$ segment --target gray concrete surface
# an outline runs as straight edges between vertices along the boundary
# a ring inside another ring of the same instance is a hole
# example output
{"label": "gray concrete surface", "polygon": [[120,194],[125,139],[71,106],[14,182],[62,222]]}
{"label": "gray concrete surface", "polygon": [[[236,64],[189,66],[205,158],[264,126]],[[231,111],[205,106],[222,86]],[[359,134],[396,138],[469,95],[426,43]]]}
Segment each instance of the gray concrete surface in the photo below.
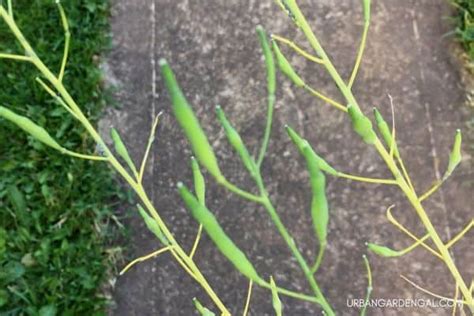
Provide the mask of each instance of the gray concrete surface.
{"label": "gray concrete surface", "polygon": [[[114,0],[112,26],[114,47],[104,67],[109,81],[118,87],[117,98],[124,108],[111,112],[103,122],[103,127],[114,125],[122,131],[137,162],[143,153],[153,112],[164,111],[146,180],[148,190],[155,204],[179,241],[189,248],[198,229],[177,195],[175,183],[181,180],[191,185],[191,174],[189,166],[190,148],[171,113],[169,99],[165,92],[156,64],[159,57],[166,57],[173,67],[182,86],[208,134],[228,178],[240,186],[253,190],[252,184],[238,160],[229,147],[212,111],[217,102],[222,105],[252,151],[256,152],[260,143],[265,115],[265,73],[254,27],[261,23],[270,32],[287,36],[304,45],[303,37],[273,1],[210,0],[206,1],[170,0]],[[471,114],[463,105],[464,92],[460,82],[456,63],[450,53],[451,39],[442,37],[450,28],[444,17],[449,14],[449,7],[441,0],[373,1],[373,19],[367,49],[354,91],[365,112],[376,106],[389,117],[388,93],[394,97],[399,142],[418,191],[424,191],[435,178],[435,170],[443,171],[456,127],[463,128]],[[275,120],[268,156],[263,167],[265,180],[279,212],[306,258],[313,258],[315,246],[308,209],[310,196],[304,165],[284,133],[283,124],[289,124],[302,133],[327,160],[343,171],[377,177],[388,176],[387,169],[375,152],[362,144],[343,115],[293,86],[280,75]],[[346,299],[364,297],[366,285],[365,272],[361,257],[365,250],[364,241],[371,241],[398,248],[409,245],[410,241],[386,221],[385,209],[395,202],[394,214],[408,227],[421,235],[423,231],[413,211],[395,188],[358,183],[329,177],[328,185],[331,213],[328,251],[317,279],[339,315],[355,315],[359,312],[346,306]],[[208,203],[227,232],[246,253],[264,277],[273,275],[279,285],[308,293],[308,285],[264,210],[218,188],[208,176]],[[191,300],[194,295],[209,306],[207,297],[167,254],[139,265],[117,280],[111,315],[196,315]],[[374,298],[429,298],[400,279],[400,273],[439,294],[451,296],[454,291],[453,280],[437,259],[421,249],[402,258],[389,260],[370,256],[374,277]],[[350,74],[362,26],[360,0],[324,1],[301,1],[301,5],[341,73],[347,78]],[[447,185],[425,205],[444,239],[448,239],[473,217],[472,178],[471,157],[466,150],[464,162]],[[205,236],[196,255],[196,261],[216,291],[235,315],[241,314],[248,284],[215,249]],[[339,99],[339,93],[323,69],[298,57],[291,57],[292,63],[313,86]],[[134,216],[126,224],[132,231],[129,253],[130,258],[146,254],[160,246],[146,230],[138,217]],[[474,273],[473,231],[452,250],[466,280],[472,280]],[[450,311],[437,308],[369,309],[368,315],[448,315]],[[273,315],[269,292],[255,288],[249,315]],[[319,307],[283,297],[286,315],[321,315]]]}

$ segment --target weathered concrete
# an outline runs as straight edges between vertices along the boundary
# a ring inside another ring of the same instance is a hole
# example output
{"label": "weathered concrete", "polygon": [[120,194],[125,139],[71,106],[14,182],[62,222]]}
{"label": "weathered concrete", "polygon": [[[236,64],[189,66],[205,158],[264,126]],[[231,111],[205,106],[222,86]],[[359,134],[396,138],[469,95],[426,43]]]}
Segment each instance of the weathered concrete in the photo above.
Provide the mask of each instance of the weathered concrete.
{"label": "weathered concrete", "polygon": [[[216,121],[213,109],[215,104],[221,104],[251,149],[256,152],[260,143],[265,115],[265,73],[254,27],[261,23],[271,32],[294,38],[299,43],[304,43],[302,36],[272,1],[211,0],[207,1],[135,0],[116,0],[113,9],[114,48],[107,64],[108,77],[119,86],[118,98],[123,108],[110,114],[103,126],[116,125],[123,131],[137,161],[142,155],[153,113],[164,111],[147,178],[147,187],[156,205],[178,239],[189,248],[198,229],[176,194],[175,183],[180,180],[191,183],[189,163],[190,149],[171,113],[168,99],[154,63],[160,57],[167,58],[215,147],[223,169],[231,181],[250,190],[254,188],[241,165],[229,147]],[[425,190],[435,178],[435,169],[443,170],[456,128],[463,127],[469,114],[462,106],[463,91],[448,48],[450,40],[441,36],[450,29],[442,17],[449,13],[444,1],[420,0],[375,1],[368,46],[354,90],[365,112],[375,105],[389,118],[388,92],[394,97],[400,147],[419,191]],[[310,196],[304,165],[284,133],[283,124],[289,124],[302,133],[328,161],[341,170],[375,177],[389,174],[374,150],[366,148],[354,134],[344,115],[297,89],[280,76],[275,120],[269,155],[264,164],[264,176],[279,213],[307,258],[314,256],[315,246],[308,209]],[[328,191],[331,207],[329,247],[317,280],[340,315],[356,315],[357,311],[346,307],[346,298],[363,298],[366,286],[365,271],[361,258],[368,240],[398,248],[406,247],[410,241],[386,221],[385,208],[395,203],[394,215],[419,235],[424,233],[414,213],[395,188],[362,184],[328,177]],[[208,203],[227,232],[248,255],[265,278],[273,274],[279,285],[307,292],[308,287],[294,260],[263,209],[236,197],[219,188],[208,177]],[[118,280],[115,293],[116,307],[110,310],[112,315],[195,315],[191,300],[195,295],[204,303],[209,303],[205,295],[167,254],[139,265]],[[451,296],[454,290],[452,278],[438,260],[421,249],[400,259],[388,260],[370,256],[374,272],[374,298],[428,298],[399,278],[402,274],[437,293]],[[346,77],[350,74],[362,26],[360,0],[326,1],[302,2],[302,7],[341,73]],[[425,204],[434,223],[445,239],[454,234],[472,217],[472,168],[470,156],[466,153],[464,163],[445,187]],[[225,303],[238,315],[243,307],[247,283],[204,237],[197,254],[197,263]],[[309,83],[336,98],[339,94],[323,69],[300,58],[289,58]],[[130,257],[143,255],[159,247],[136,215],[126,224],[132,229]],[[473,230],[453,251],[457,263],[466,279],[471,280],[474,274]],[[448,310],[428,308],[404,309],[369,309],[369,315],[448,315]],[[272,315],[270,293],[255,288],[250,315]],[[283,297],[287,315],[319,315],[318,307]]]}

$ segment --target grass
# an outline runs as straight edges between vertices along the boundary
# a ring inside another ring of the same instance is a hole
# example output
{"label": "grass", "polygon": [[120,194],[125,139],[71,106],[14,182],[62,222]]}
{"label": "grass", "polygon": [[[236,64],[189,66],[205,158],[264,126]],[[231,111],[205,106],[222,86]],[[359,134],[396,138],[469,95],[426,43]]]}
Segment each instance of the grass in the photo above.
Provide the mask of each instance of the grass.
{"label": "grass", "polygon": [[456,26],[454,32],[456,36],[462,45],[465,49],[471,61],[474,61],[474,0],[451,0],[451,3],[455,6],[456,10],[453,18]]}
{"label": "grass", "polygon": [[[124,197],[117,187],[111,172],[100,164],[69,157],[47,148],[20,131],[13,133],[11,124],[0,119],[0,315],[102,315],[107,301],[100,291],[113,257],[113,248],[107,249],[115,230],[111,224],[112,205],[103,201],[115,201]],[[71,93],[95,124],[108,101],[98,64],[100,53],[109,46],[108,29],[109,6],[107,1],[95,0],[80,1],[65,1],[63,5],[68,15],[72,37],[70,57],[64,79]],[[30,64],[1,59],[0,64],[0,103],[32,119],[48,129],[59,142],[68,148],[79,151],[93,151],[94,143],[88,133],[34,81],[38,73]],[[53,0],[13,0],[15,19],[47,65],[59,71],[64,41],[60,18],[56,5]],[[0,22],[0,52],[23,53],[3,22]]]}

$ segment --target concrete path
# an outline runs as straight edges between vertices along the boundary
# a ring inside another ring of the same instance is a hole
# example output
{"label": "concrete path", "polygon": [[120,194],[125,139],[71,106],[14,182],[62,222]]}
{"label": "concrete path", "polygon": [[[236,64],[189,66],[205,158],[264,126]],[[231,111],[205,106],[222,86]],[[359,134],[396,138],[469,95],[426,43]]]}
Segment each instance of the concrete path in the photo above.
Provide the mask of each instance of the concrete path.
{"label": "concrete path", "polygon": [[[166,57],[173,67],[189,100],[193,105],[215,148],[226,176],[240,186],[252,190],[251,182],[228,145],[214,115],[214,105],[220,103],[254,153],[260,145],[265,115],[265,73],[254,27],[261,23],[270,32],[294,38],[298,43],[305,43],[302,36],[272,0],[260,1],[215,0],[201,1],[178,0],[114,0],[112,24],[114,48],[105,67],[109,81],[120,87],[117,96],[123,107],[120,111],[111,111],[102,126],[114,125],[121,130],[137,162],[143,153],[152,118],[159,110],[164,112],[147,177],[147,187],[158,209],[179,240],[190,248],[197,229],[174,189],[177,181],[192,182],[189,165],[190,149],[170,111],[170,103],[157,69],[158,57]],[[450,10],[443,0],[405,0],[401,1],[373,1],[373,20],[366,53],[354,90],[360,103],[367,112],[375,105],[389,118],[389,93],[394,97],[399,142],[418,191],[423,192],[444,169],[456,128],[463,128],[471,114],[462,106],[464,95],[458,76],[457,66],[449,52],[450,39],[441,37],[450,29],[444,18]],[[302,133],[327,160],[340,170],[377,177],[388,176],[387,169],[375,152],[362,144],[343,115],[298,89],[280,76],[274,126],[269,155],[264,164],[264,176],[279,213],[307,258],[313,258],[315,246],[308,209],[310,196],[304,165],[286,136],[283,126],[289,124]],[[394,213],[401,222],[420,235],[424,234],[414,213],[396,189],[328,178],[328,192],[331,208],[329,249],[317,279],[339,315],[356,315],[357,311],[346,306],[347,299],[364,297],[366,286],[365,271],[361,256],[366,252],[364,242],[370,241],[401,249],[411,242],[385,219],[385,208],[395,203]],[[308,292],[308,286],[265,211],[251,203],[247,203],[219,188],[208,178],[208,203],[227,232],[249,256],[263,276],[273,275],[280,286]],[[111,310],[110,315],[196,315],[191,299],[197,296],[204,304],[208,303],[206,296],[167,254],[139,265],[117,280],[115,294],[116,307]],[[370,256],[374,272],[374,298],[429,298],[401,279],[400,274],[441,295],[454,295],[453,280],[437,259],[420,249],[402,258],[391,260]],[[349,77],[363,24],[359,0],[325,1],[301,1],[302,7],[341,73]],[[446,186],[425,204],[445,240],[456,234],[472,216],[472,159],[466,150],[464,162]],[[197,253],[197,264],[235,316],[241,313],[246,294],[247,283],[215,249],[208,238],[204,238]],[[339,99],[339,92],[321,68],[298,57],[290,58],[296,69],[314,86]],[[130,257],[141,256],[159,247],[136,215],[125,224],[131,228]],[[474,277],[474,230],[452,252],[467,281]],[[448,315],[448,310],[435,308],[369,309],[368,315]],[[255,288],[250,315],[273,315],[269,292]],[[321,315],[317,306],[283,298],[286,315]]]}

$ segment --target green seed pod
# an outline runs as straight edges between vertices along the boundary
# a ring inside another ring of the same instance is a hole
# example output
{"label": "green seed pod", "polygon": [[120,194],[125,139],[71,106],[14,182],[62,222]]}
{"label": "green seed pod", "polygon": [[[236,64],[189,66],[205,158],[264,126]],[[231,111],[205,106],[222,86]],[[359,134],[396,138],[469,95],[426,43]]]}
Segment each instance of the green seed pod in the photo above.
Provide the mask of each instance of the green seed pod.
{"label": "green seed pod", "polygon": [[114,147],[117,154],[121,156],[136,176],[137,172],[137,171],[132,159],[131,158],[128,151],[119,134],[116,129],[112,128],[111,129],[111,137],[114,143]]}
{"label": "green seed pod", "polygon": [[63,153],[65,153],[67,150],[59,145],[49,134],[45,129],[36,124],[28,118],[17,114],[10,110],[4,107],[0,106],[0,116],[10,121],[19,127],[32,136],[32,137],[48,146],[49,146]]}
{"label": "green seed pod", "polygon": [[462,158],[461,150],[462,140],[462,135],[461,130],[458,129],[456,132],[455,139],[452,150],[449,156],[449,160],[447,170],[444,176],[444,180],[445,179],[450,176],[459,163],[461,162]]}
{"label": "green seed pod", "polygon": [[267,71],[267,85],[268,93],[272,95],[276,92],[276,76],[275,65],[272,52],[268,40],[267,35],[264,29],[261,25],[257,25],[256,29],[263,52],[266,67]]}
{"label": "green seed pod", "polygon": [[215,316],[215,314],[211,311],[205,307],[195,298],[193,298],[193,300],[195,307],[200,314],[202,316]]}
{"label": "green seed pod", "polygon": [[172,70],[164,58],[159,61],[161,69],[162,75],[171,98],[174,113],[176,118],[192,146],[194,154],[199,161],[216,179],[219,182],[223,181],[224,177],[221,172],[219,167],[213,150],[209,143],[207,138],[190,106],[180,88],[176,80]]}
{"label": "green seed pod", "polygon": [[[392,144],[393,136],[392,138],[391,130],[379,111],[375,108],[373,110],[377,126],[385,142],[389,149],[391,148]],[[394,148],[394,153],[395,157],[400,157],[397,144],[396,142],[393,144]]]}
{"label": "green seed pod", "polygon": [[289,62],[280,50],[277,43],[273,39],[273,50],[279,67],[283,74],[287,76],[296,86],[301,87],[305,86],[305,84],[303,80],[298,76]]}
{"label": "green seed pod", "polygon": [[329,209],[325,191],[326,183],[324,174],[319,167],[317,162],[312,154],[312,149],[308,146],[304,146],[303,153],[307,164],[307,168],[310,176],[310,180],[312,191],[311,214],[315,233],[318,238],[321,245],[325,245],[327,240],[327,229],[329,218]]}
{"label": "green seed pod", "polygon": [[240,250],[226,234],[223,230],[213,214],[203,205],[198,202],[197,200],[182,183],[178,183],[178,189],[183,200],[193,216],[203,227],[206,232],[213,241],[222,254],[246,277],[260,284],[261,280],[253,266],[242,251]]}
{"label": "green seed pod", "polygon": [[282,304],[278,294],[277,288],[275,283],[272,277],[270,279],[270,283],[272,295],[272,304],[275,311],[276,316],[282,316]]}
{"label": "green seed pod", "polygon": [[381,246],[376,244],[370,243],[366,243],[367,246],[370,251],[380,256],[385,257],[397,257],[401,256],[401,253],[399,252],[384,246]]}
{"label": "green seed pod", "polygon": [[191,160],[193,175],[195,192],[198,200],[202,205],[205,205],[205,181],[203,176],[200,170],[199,165],[197,161],[193,156]]}
{"label": "green seed pod", "polygon": [[243,163],[252,176],[255,177],[256,175],[256,167],[255,163],[250,155],[239,134],[232,126],[226,117],[225,114],[220,106],[216,106],[216,110],[217,116],[220,122],[224,129],[229,142],[231,145],[239,155]]}
{"label": "green seed pod", "polygon": [[371,0],[363,0],[363,7],[364,19],[365,21],[369,21],[370,20],[371,10]]}
{"label": "green seed pod", "polygon": [[144,221],[147,227],[164,245],[168,245],[170,243],[169,242],[162,232],[156,221],[143,209],[141,205],[137,205],[138,210]]}
{"label": "green seed pod", "polygon": [[356,108],[351,105],[347,107],[349,116],[350,116],[353,126],[354,131],[368,144],[372,144],[375,142],[376,136],[375,132],[373,130],[371,121],[361,112]]}
{"label": "green seed pod", "polygon": [[296,133],[291,127],[287,126],[285,126],[285,127],[290,138],[295,145],[298,149],[301,155],[302,154],[303,156],[303,150],[305,146],[309,146],[310,147],[312,159],[316,160],[317,163],[319,168],[325,172],[332,175],[337,176],[339,175],[338,171],[336,170],[330,165],[322,158],[314,152],[314,151],[308,142]]}

